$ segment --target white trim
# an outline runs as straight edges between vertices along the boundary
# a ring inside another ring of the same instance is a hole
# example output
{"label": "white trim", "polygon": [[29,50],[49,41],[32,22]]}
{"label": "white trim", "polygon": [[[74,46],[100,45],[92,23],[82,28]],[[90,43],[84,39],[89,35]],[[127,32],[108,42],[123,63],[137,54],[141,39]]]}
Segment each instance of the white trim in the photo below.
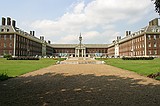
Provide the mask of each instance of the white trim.
{"label": "white trim", "polygon": [[13,56],[16,56],[16,34],[14,34],[14,51]]}
{"label": "white trim", "polygon": [[145,56],[147,56],[147,41],[146,34],[144,34],[145,40],[144,44],[145,46],[145,51],[144,49],[145,53]]}

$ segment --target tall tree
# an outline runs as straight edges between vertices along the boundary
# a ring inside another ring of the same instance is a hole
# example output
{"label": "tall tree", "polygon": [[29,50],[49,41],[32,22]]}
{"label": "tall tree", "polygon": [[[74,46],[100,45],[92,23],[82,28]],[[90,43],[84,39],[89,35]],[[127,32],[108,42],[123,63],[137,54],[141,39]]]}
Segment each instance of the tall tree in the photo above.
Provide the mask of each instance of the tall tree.
{"label": "tall tree", "polygon": [[155,10],[160,16],[160,0],[150,0],[154,2],[155,6]]}

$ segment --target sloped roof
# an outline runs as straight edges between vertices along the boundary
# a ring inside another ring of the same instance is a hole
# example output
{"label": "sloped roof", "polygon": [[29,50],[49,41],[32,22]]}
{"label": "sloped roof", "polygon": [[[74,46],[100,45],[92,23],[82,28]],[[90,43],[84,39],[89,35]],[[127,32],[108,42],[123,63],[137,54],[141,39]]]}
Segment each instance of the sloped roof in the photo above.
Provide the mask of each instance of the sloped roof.
{"label": "sloped roof", "polygon": [[[80,45],[78,44],[51,44],[53,48],[75,48]],[[83,47],[90,48],[107,48],[108,46],[108,44],[82,44]]]}

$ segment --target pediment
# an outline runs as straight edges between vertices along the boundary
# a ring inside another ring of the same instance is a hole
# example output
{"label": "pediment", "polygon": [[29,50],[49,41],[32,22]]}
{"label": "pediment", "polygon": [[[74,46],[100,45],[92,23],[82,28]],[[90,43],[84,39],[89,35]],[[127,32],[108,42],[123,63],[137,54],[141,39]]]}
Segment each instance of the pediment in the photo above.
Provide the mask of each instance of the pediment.
{"label": "pediment", "polygon": [[81,49],[79,48],[84,49],[86,48],[84,44],[81,44],[81,48],[79,43],[78,45],[74,47],[77,49]]}

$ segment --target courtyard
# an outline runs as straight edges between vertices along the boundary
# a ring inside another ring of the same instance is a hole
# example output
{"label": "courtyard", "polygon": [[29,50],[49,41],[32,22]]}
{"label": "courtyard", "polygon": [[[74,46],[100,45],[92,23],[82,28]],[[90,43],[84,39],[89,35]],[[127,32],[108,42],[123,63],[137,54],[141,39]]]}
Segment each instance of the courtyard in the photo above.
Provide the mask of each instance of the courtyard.
{"label": "courtyard", "polygon": [[142,76],[137,74],[137,73],[125,70],[108,65],[104,64],[99,64],[99,61],[93,60],[95,62],[90,62],[87,64],[70,64],[76,61],[82,63],[86,63],[86,61],[92,61],[92,59],[86,59],[88,60],[82,59],[71,59],[63,61],[62,64],[52,65],[46,68],[40,69],[36,71],[30,72],[15,78],[0,82],[0,105],[3,106],[22,106],[20,105],[29,106],[86,106],[90,106],[123,105],[139,106],[146,105],[156,106],[160,104],[159,97],[160,99],[160,82],[153,79]]}

